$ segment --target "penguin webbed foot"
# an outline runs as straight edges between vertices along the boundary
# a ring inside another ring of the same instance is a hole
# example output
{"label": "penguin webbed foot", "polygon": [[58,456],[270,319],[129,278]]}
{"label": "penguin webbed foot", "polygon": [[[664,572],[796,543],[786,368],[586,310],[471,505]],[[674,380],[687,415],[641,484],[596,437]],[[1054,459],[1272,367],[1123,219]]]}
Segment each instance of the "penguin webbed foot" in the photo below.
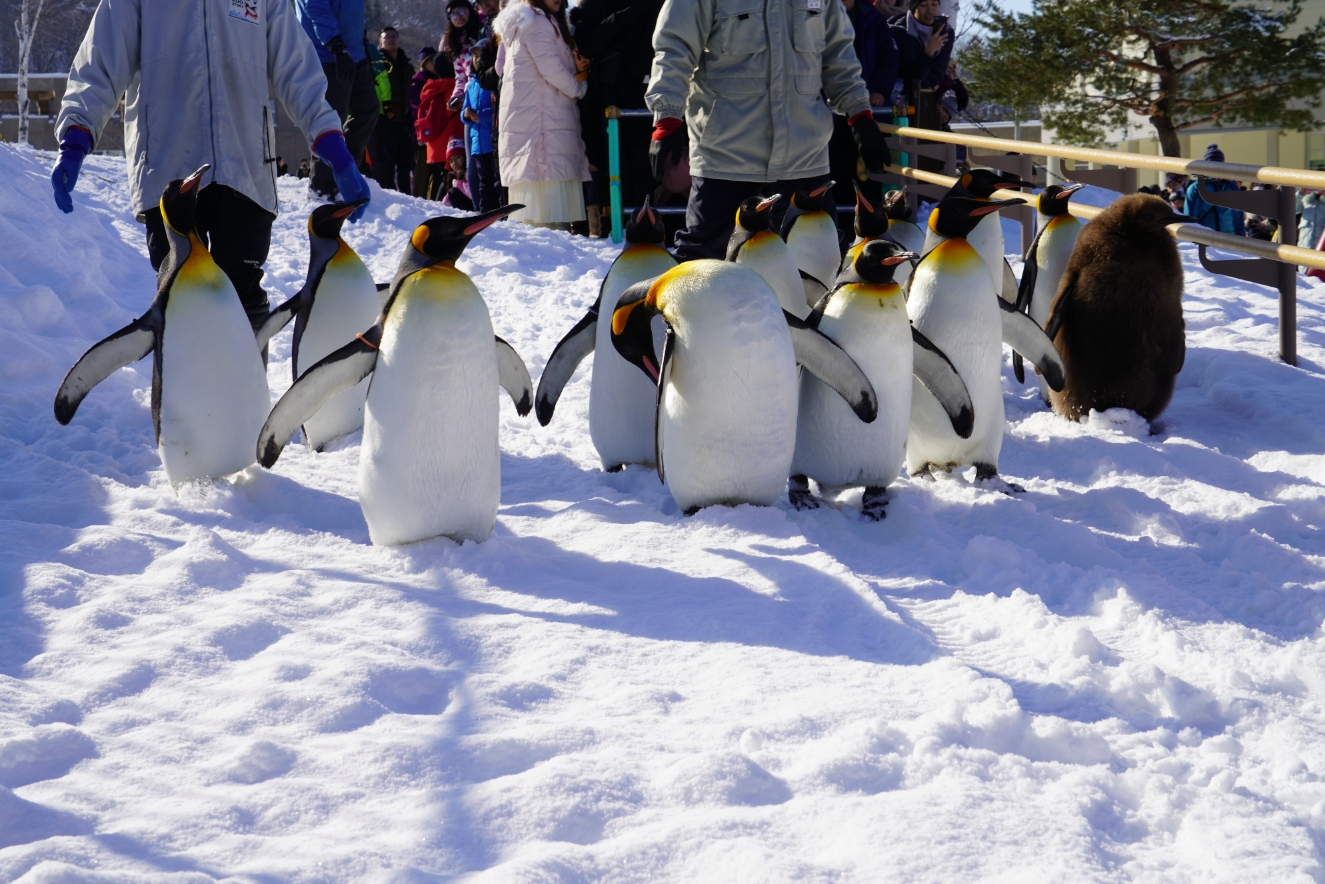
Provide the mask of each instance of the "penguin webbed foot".
{"label": "penguin webbed foot", "polygon": [[789,478],[788,485],[788,495],[789,503],[798,511],[815,510],[821,506],[821,502],[810,489],[808,477],[801,475],[794,475]]}
{"label": "penguin webbed foot", "polygon": [[862,500],[861,512],[863,517],[871,521],[881,521],[886,518],[886,508],[888,501],[885,487],[870,486],[865,488]]}
{"label": "penguin webbed foot", "polygon": [[602,471],[606,473],[617,473],[623,471],[626,465],[622,462],[617,464],[603,467]]}
{"label": "penguin webbed foot", "polygon": [[979,486],[1008,495],[1027,493],[1023,486],[1016,483],[1009,482],[998,474],[997,467],[988,464],[976,463],[976,470],[975,485]]}
{"label": "penguin webbed foot", "polygon": [[684,509],[682,513],[686,516],[692,516],[699,512],[704,507],[697,505]]}

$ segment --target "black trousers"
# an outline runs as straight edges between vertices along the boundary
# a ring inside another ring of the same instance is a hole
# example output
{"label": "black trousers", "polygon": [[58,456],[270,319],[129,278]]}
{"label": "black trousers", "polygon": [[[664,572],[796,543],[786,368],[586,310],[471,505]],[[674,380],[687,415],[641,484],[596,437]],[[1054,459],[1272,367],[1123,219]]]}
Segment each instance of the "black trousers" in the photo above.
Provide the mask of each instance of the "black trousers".
{"label": "black trousers", "polygon": [[[366,58],[358,62],[353,79],[342,81],[337,78],[335,64],[322,64],[327,81],[326,101],[340,116],[346,144],[356,163],[360,163],[379,116],[379,104],[374,84],[370,61]],[[329,196],[338,192],[331,168],[315,155],[313,159],[311,186],[316,193]]]}
{"label": "black trousers", "polygon": [[[852,183],[853,178],[857,181],[865,198],[877,204],[882,199],[883,185],[877,181],[856,179],[859,157],[859,149],[844,116],[835,115],[833,133],[829,143],[830,173],[835,182],[833,189],[834,200],[840,205],[847,206],[855,204],[855,193]],[[853,228],[854,216],[850,214],[840,214],[836,219],[839,229],[854,238]]]}
{"label": "black trousers", "polygon": [[467,178],[476,211],[484,212],[496,209],[501,205],[496,153],[491,152],[484,154],[470,154]]}
{"label": "black trousers", "polygon": [[[199,236],[217,264],[232,282],[252,326],[256,329],[269,313],[268,295],[262,287],[263,267],[268,255],[274,215],[230,187],[213,183],[203,188],[198,197],[196,221]],[[157,271],[169,253],[169,242],[160,208],[154,208],[145,213],[146,234],[150,263]]]}
{"label": "black trousers", "polygon": [[394,189],[407,194],[411,192],[411,174],[414,164],[415,141],[413,123],[407,118],[394,117],[390,119],[379,116],[372,133],[368,148],[372,163],[373,177],[383,189]]}
{"label": "black trousers", "polygon": [[[686,212],[686,226],[675,234],[675,256],[682,261],[704,258],[721,259],[725,257],[727,245],[735,226],[735,216],[740,203],[752,196],[769,196],[780,193],[784,198],[773,208],[772,226],[775,231],[779,229],[792,193],[799,188],[810,188],[828,182],[830,175],[821,175],[808,178],[773,182],[748,182],[694,176]],[[830,192],[824,197],[824,209],[832,215],[837,211]]]}

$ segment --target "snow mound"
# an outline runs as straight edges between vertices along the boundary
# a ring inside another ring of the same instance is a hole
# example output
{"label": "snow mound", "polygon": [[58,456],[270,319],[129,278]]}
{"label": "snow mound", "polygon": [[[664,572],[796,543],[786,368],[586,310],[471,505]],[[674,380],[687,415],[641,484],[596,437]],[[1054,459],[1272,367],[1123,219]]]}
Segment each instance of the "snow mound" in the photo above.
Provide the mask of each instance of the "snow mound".
{"label": "snow mound", "polygon": [[[60,379],[86,347],[143,311],[155,290],[139,227],[127,213],[122,162],[89,157],[69,217],[51,204],[47,156],[0,144],[0,537],[0,881],[912,881],[1319,880],[1325,876],[1325,595],[1325,291],[1300,283],[1300,368],[1276,360],[1275,292],[1206,274],[1185,245],[1189,351],[1162,428],[1114,411],[1071,424],[1047,412],[1005,365],[1007,432],[1000,469],[1029,490],[1015,498],[974,489],[969,475],[894,484],[885,522],[861,521],[858,490],[815,512],[742,506],[682,516],[649,469],[602,474],[587,432],[588,364],[570,382],[548,429],[502,402],[502,508],[492,538],[481,544],[433,540],[391,550],[371,547],[356,498],[357,436],[316,455],[292,445],[272,473],[252,467],[231,481],[168,487],[152,444],[148,361],[120,371],[90,394],[70,427],[56,426],[50,406]],[[536,378],[557,341],[591,303],[615,251],[610,244],[502,223],[478,236],[461,263],[489,301],[496,331],[522,354]],[[389,280],[409,232],[433,207],[377,188],[367,217],[345,234],[379,280]],[[308,200],[297,180],[285,178],[267,278],[274,303],[296,292],[305,273]],[[268,381],[277,396],[289,385],[289,330],[274,340]]]}

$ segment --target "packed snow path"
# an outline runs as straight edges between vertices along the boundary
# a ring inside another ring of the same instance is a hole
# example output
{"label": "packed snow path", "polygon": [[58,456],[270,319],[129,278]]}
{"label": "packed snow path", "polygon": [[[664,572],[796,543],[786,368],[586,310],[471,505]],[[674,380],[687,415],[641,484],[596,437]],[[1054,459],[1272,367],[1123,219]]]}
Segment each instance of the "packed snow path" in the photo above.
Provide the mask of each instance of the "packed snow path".
{"label": "packed snow path", "polygon": [[[1188,357],[1160,436],[1122,415],[1074,425],[1051,414],[1005,369],[1007,432],[1000,468],[1029,491],[1016,497],[974,490],[966,477],[896,483],[884,523],[861,521],[858,490],[832,509],[712,508],[685,518],[649,469],[602,474],[587,431],[589,363],[580,369],[546,430],[502,401],[502,508],[489,541],[372,548],[356,500],[357,435],[319,456],[292,444],[272,473],[254,466],[230,482],[170,488],[154,451],[149,405],[150,359],[114,375],[90,394],[70,427],[55,424],[50,402],[62,376],[87,346],[142,312],[155,290],[139,227],[127,211],[122,160],[89,158],[68,217],[51,204],[47,157],[3,146],[0,160],[0,880],[47,881],[975,881],[1322,881],[1325,840],[1325,289],[1302,281],[1300,368],[1277,361],[1274,292],[1204,274],[1186,246]],[[610,244],[502,223],[479,235],[462,262],[488,300],[496,330],[522,354],[534,374],[591,301],[615,251]],[[430,206],[377,189],[368,217],[345,234],[380,280],[390,279],[406,236]],[[266,282],[281,301],[301,286],[307,253],[303,183],[287,177]],[[274,396],[289,386],[289,331],[275,339],[269,377]]]}

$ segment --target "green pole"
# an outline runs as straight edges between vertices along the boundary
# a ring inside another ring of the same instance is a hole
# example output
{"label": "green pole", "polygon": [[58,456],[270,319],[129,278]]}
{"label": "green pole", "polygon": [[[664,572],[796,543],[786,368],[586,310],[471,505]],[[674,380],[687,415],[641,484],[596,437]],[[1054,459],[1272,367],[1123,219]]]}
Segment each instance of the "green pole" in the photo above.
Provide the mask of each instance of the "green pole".
{"label": "green pole", "polygon": [[619,245],[623,240],[623,225],[620,174],[619,137],[619,108],[609,106],[606,111],[609,160],[609,180],[611,219],[611,240]]}

